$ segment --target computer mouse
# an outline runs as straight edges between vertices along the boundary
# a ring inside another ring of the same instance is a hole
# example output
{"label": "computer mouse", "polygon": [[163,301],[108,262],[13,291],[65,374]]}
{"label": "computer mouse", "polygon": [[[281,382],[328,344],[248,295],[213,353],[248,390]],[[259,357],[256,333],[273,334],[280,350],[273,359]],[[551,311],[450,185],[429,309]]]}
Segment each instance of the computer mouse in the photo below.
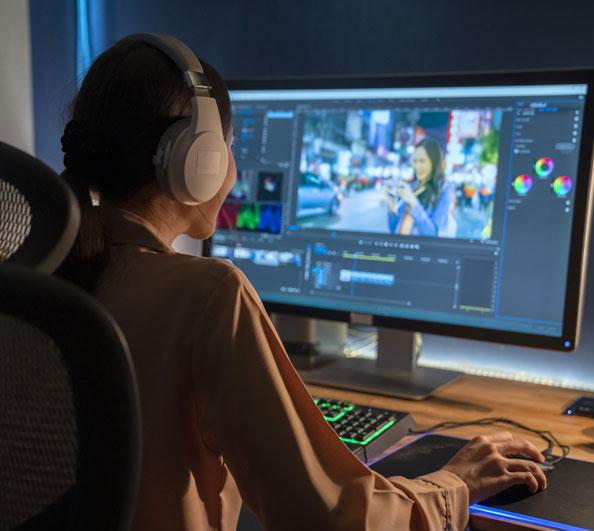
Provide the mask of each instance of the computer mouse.
{"label": "computer mouse", "polygon": [[542,471],[546,473],[554,470],[554,465],[546,461],[542,463],[536,462],[532,457],[527,454],[520,453],[518,454],[512,454],[507,456],[508,458],[513,459],[521,459],[533,461]]}

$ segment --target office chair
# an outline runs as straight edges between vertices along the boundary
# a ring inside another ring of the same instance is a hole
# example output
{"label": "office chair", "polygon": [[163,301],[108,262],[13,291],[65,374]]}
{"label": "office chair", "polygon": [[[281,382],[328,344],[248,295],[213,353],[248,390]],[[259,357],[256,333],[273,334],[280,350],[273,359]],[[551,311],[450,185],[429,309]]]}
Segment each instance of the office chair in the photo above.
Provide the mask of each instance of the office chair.
{"label": "office chair", "polygon": [[115,322],[97,302],[75,286],[60,279],[28,269],[6,265],[0,266],[0,460],[0,529],[40,529],[122,531],[129,529],[138,485],[140,462],[140,417],[135,377],[124,337]]}
{"label": "office chair", "polygon": [[0,262],[6,261],[16,265],[32,267],[40,271],[51,273],[58,267],[68,253],[75,239],[79,225],[80,215],[77,201],[69,187],[48,167],[37,159],[11,146],[0,142]]}
{"label": "office chair", "polygon": [[129,529],[139,483],[140,457],[140,409],[133,366],[125,341],[118,326],[98,302],[74,285],[49,275],[67,254],[75,238],[79,220],[77,203],[72,193],[49,168],[19,150],[0,143],[0,530],[36,531],[71,530],[124,531]]}

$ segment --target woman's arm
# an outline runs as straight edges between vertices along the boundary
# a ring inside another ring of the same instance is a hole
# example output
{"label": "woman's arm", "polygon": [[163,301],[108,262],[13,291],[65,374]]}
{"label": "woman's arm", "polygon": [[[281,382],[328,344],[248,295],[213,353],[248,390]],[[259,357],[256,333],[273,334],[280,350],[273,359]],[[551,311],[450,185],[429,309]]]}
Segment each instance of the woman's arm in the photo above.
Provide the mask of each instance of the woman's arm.
{"label": "woman's arm", "polygon": [[200,429],[208,446],[222,455],[238,486],[244,501],[259,518],[265,529],[301,530],[306,529],[353,531],[388,529],[414,530],[464,529],[468,518],[468,491],[465,483],[454,473],[441,471],[413,480],[398,478],[387,479],[371,471],[355,458],[323,418],[289,360],[277,334],[253,288],[240,271],[232,269],[208,300],[198,331],[195,350],[194,381],[203,403]]}
{"label": "woman's arm", "polygon": [[406,212],[400,224],[399,235],[410,235],[412,231],[414,224],[414,220],[408,210]]}
{"label": "woman's arm", "polygon": [[445,183],[440,193],[435,207],[432,213],[428,214],[418,200],[410,209],[410,214],[413,218],[419,235],[428,236],[438,236],[441,228],[445,226],[449,210],[454,200],[454,189],[452,183]]}

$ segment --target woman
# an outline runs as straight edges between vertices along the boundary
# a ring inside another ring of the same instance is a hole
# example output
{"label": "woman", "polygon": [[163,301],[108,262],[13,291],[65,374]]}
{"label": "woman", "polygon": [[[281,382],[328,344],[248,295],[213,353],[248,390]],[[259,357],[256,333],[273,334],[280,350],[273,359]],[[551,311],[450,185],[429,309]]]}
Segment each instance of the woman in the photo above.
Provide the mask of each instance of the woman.
{"label": "woman", "polygon": [[[358,461],[324,420],[288,358],[256,292],[242,273],[227,261],[178,255],[171,248],[172,240],[181,233],[204,239],[214,232],[216,216],[235,179],[229,97],[223,82],[212,66],[203,65],[218,106],[229,159],[225,180],[215,198],[196,206],[176,202],[160,191],[152,159],[161,134],[172,122],[190,114],[191,93],[177,67],[167,55],[143,42],[120,41],[101,55],[91,67],[74,102],[63,140],[67,180],[77,189],[84,208],[80,235],[62,273],[90,290],[114,316],[127,338],[136,368],[143,416],[143,454],[141,482],[133,526],[134,531],[183,531],[209,529],[234,530],[242,499],[268,529],[292,530],[463,529],[468,517],[468,504],[517,483],[529,483],[533,491],[545,486],[545,479],[533,462],[505,458],[505,454],[523,452],[542,460],[532,445],[502,433],[473,441],[442,470],[415,480],[380,477]],[[99,193],[101,207],[91,207],[89,188]]]}
{"label": "woman", "polygon": [[426,137],[416,145],[413,159],[414,179],[411,185],[401,180],[397,183],[395,193],[389,194],[388,201],[388,223],[390,233],[395,234],[429,236],[444,236],[455,237],[455,230],[451,226],[456,223],[450,213],[455,200],[454,189],[451,183],[446,183],[444,179],[443,160],[440,146],[434,138]]}

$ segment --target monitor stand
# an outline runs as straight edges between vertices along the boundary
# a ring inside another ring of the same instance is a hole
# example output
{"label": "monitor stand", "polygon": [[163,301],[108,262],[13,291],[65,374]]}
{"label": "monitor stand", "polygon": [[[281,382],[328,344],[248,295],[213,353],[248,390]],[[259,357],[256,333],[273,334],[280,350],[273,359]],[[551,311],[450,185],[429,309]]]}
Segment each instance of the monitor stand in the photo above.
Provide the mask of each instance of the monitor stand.
{"label": "monitor stand", "polygon": [[335,327],[335,352],[328,352],[327,348],[321,351],[317,348],[325,341],[316,335],[321,328],[316,319],[276,314],[275,324],[293,362],[305,382],[310,384],[340,388],[415,400],[425,399],[438,389],[460,377],[462,373],[418,366],[417,361],[421,348],[420,333],[396,329],[377,327],[377,359],[370,359],[344,356],[343,352],[346,339],[346,324],[324,321],[326,340],[333,335],[327,331]]}
{"label": "monitor stand", "polygon": [[308,371],[339,361],[342,357],[348,334],[348,324],[344,323],[283,314],[273,313],[272,318],[274,325],[282,340],[286,350],[294,366],[300,371]]}

